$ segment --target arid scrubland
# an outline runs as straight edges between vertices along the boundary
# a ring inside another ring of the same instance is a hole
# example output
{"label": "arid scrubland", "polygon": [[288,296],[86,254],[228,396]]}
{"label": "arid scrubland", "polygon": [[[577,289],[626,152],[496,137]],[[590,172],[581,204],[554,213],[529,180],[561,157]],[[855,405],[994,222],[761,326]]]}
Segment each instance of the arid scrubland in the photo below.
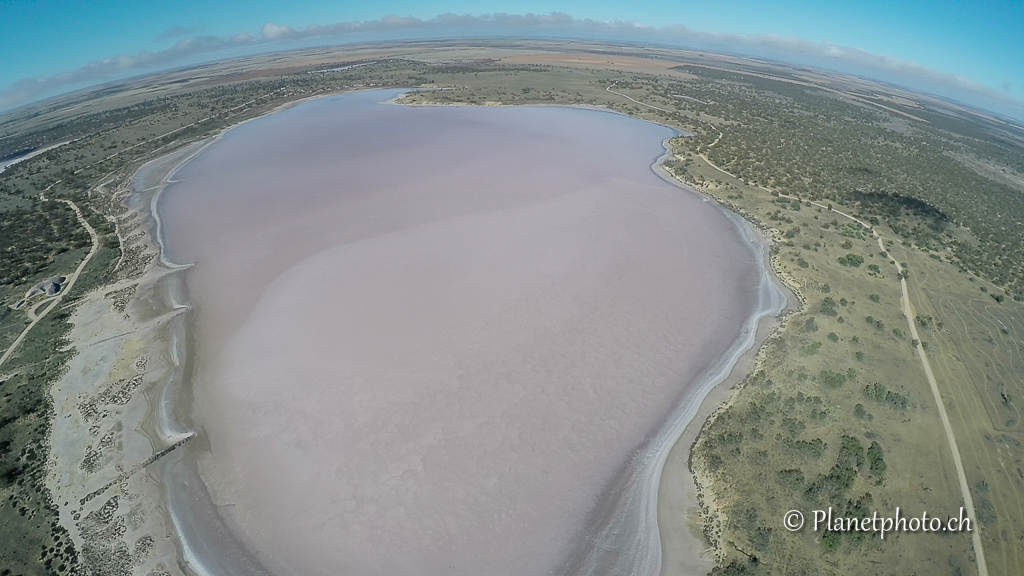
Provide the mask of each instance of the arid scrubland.
{"label": "arid scrubland", "polygon": [[[781,521],[787,510],[833,508],[837,515],[908,514],[957,515],[963,502],[950,449],[915,347],[928,351],[963,461],[991,574],[1013,574],[1022,554],[1024,482],[1018,408],[1022,382],[1020,271],[1015,223],[1024,216],[1018,191],[956,160],[957,152],[1001,165],[1000,173],[1020,173],[1020,130],[922,103],[898,108],[869,91],[815,85],[802,73],[759,70],[745,75],[696,59],[698,65],[677,67],[661,76],[618,74],[603,70],[523,70],[507,74],[518,83],[496,88],[497,80],[438,79],[437,84],[465,87],[412,96],[419,101],[488,104],[561,102],[604,106],[693,132],[694,137],[676,139],[676,159],[666,162],[673,174],[749,218],[777,239],[772,265],[804,303],[760,351],[759,366],[707,424],[694,447],[691,462],[705,499],[705,531],[726,573],[827,574],[877,572],[975,573],[975,556],[969,534],[902,534],[882,540],[869,534],[786,532]],[[900,274],[890,260],[899,262],[908,281],[920,342],[911,338],[901,306]],[[856,216],[867,228],[838,212]],[[576,88],[588,80],[591,90]]]}
{"label": "arid scrubland", "polygon": [[[724,574],[978,573],[970,534],[896,534],[891,537],[784,530],[782,514],[831,507],[845,515],[893,513],[955,515],[963,504],[953,458],[916,348],[926,350],[956,437],[990,574],[1015,574],[1024,562],[1024,441],[1020,413],[1024,387],[1024,186],[1024,129],[944,102],[868,82],[767,63],[698,53],[588,43],[496,42],[472,44],[414,44],[314,50],[214,65],[113,85],[45,103],[0,118],[0,157],[60,142],[68,143],[0,172],[0,343],[5,353],[31,320],[38,299],[13,309],[35,282],[74,270],[92,243],[65,200],[72,200],[99,235],[99,249],[61,305],[37,322],[0,368],[0,542],[0,573],[99,573],[70,541],[45,487],[51,407],[48,387],[68,366],[68,316],[88,291],[121,281],[109,299],[122,313],[133,295],[129,282],[150,266],[154,250],[121,204],[128,178],[143,163],[285,103],[309,96],[368,87],[427,88],[404,98],[407,103],[496,105],[565,104],[605,107],[693,133],[673,142],[676,157],[665,164],[672,174],[747,217],[777,240],[772,266],[803,302],[761,349],[756,368],[706,424],[692,450],[692,465],[704,497],[704,527]],[[908,319],[901,308],[900,274],[907,282],[914,315]],[[907,323],[914,322],[920,338],[912,339]],[[110,516],[128,514],[114,503]],[[837,212],[857,217],[868,229]]]}

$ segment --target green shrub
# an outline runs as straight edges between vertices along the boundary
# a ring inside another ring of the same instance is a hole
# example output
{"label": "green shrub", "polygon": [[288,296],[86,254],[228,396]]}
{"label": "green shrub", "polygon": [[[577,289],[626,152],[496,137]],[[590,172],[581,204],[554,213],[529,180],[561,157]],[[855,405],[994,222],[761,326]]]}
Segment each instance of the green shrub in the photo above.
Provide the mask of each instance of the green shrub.
{"label": "green shrub", "polygon": [[847,376],[841,373],[829,371],[830,370],[822,370],[819,375],[819,378],[824,385],[829,388],[837,388],[843,385],[847,381]]}
{"label": "green shrub", "polygon": [[845,256],[839,257],[838,261],[841,265],[849,267],[858,267],[862,265],[864,261],[864,257],[854,254],[850,253]]}
{"label": "green shrub", "polygon": [[823,534],[821,542],[823,547],[829,552],[832,552],[838,549],[841,543],[841,538],[840,533],[829,531]]}
{"label": "green shrub", "polygon": [[801,330],[806,333],[812,333],[818,331],[818,327],[814,318],[815,317],[809,317],[803,324]]}
{"label": "green shrub", "polygon": [[818,353],[822,345],[822,342],[813,342],[807,345],[806,345],[801,348],[801,354],[804,356],[810,356]]}
{"label": "green shrub", "polygon": [[906,396],[889,390],[883,385],[877,382],[865,387],[865,395],[869,398],[883,404],[887,404],[895,408],[903,410],[909,406],[909,402]]}
{"label": "green shrub", "polygon": [[841,467],[837,464],[827,475],[820,476],[808,486],[804,493],[805,498],[810,501],[817,502],[821,496],[826,496],[833,501],[838,501],[842,499],[853,485],[857,475],[857,470],[850,467]]}
{"label": "green shrub", "polygon": [[826,315],[836,317],[838,313],[836,306],[836,301],[830,297],[825,297],[821,303],[819,308],[820,312]]}
{"label": "green shrub", "polygon": [[822,457],[825,451],[826,445],[819,437],[810,441],[803,440],[793,441],[788,441],[787,446],[795,452],[801,455],[817,459]]}
{"label": "green shrub", "polygon": [[842,468],[851,468],[857,470],[861,469],[865,462],[865,451],[860,441],[855,437],[844,435],[841,440],[840,450],[836,466]]}
{"label": "green shrub", "polygon": [[780,484],[785,487],[794,489],[799,488],[805,483],[805,477],[803,473],[800,469],[793,468],[779,471],[777,477]]}
{"label": "green shrub", "polygon": [[801,421],[794,418],[784,417],[782,421],[782,425],[793,437],[797,437],[802,432],[806,429],[806,425]]}
{"label": "green shrub", "polygon": [[887,468],[887,466],[884,460],[884,451],[878,443],[873,441],[867,450],[866,454],[869,466],[869,470],[871,474],[879,478],[883,477]]}
{"label": "green shrub", "polygon": [[854,414],[857,418],[869,421],[873,419],[872,415],[866,411],[866,409],[863,404],[857,404],[854,409]]}

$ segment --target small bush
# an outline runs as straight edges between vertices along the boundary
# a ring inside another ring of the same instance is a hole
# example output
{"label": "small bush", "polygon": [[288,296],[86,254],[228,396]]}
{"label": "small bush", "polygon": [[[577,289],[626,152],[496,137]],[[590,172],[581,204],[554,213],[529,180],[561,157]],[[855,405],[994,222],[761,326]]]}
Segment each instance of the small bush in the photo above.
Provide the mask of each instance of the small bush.
{"label": "small bush", "polygon": [[869,466],[869,470],[871,474],[879,478],[883,477],[887,468],[887,466],[884,460],[884,452],[879,444],[873,441],[866,453]]}
{"label": "small bush", "polygon": [[849,267],[858,267],[862,265],[864,261],[864,257],[854,254],[850,253],[845,256],[839,257],[838,261],[841,265]]}
{"label": "small bush", "polygon": [[803,324],[801,330],[806,333],[812,333],[818,331],[818,327],[814,318],[812,317],[806,320]]}
{"label": "small bush", "polygon": [[819,378],[824,385],[829,388],[837,388],[843,385],[847,381],[847,376],[841,373],[829,371],[830,370],[822,370],[819,375]]}
{"label": "small bush", "polygon": [[822,345],[822,342],[814,342],[801,347],[801,354],[804,356],[810,356],[818,353]]}
{"label": "small bush", "polygon": [[805,477],[803,473],[800,469],[793,468],[779,471],[777,474],[778,482],[785,487],[794,489],[799,488],[805,483]]}
{"label": "small bush", "polygon": [[838,311],[836,307],[836,302],[832,297],[827,297],[823,299],[820,305],[820,312],[823,314],[834,317],[838,315]]}
{"label": "small bush", "polygon": [[873,419],[872,415],[866,411],[866,409],[863,404],[857,403],[854,409],[854,416],[860,419],[869,421]]}
{"label": "small bush", "polygon": [[883,385],[877,382],[865,387],[865,396],[880,403],[889,405],[895,408],[903,410],[909,406],[909,402],[906,396],[889,390]]}
{"label": "small bush", "polygon": [[821,458],[824,454],[826,445],[821,439],[817,438],[810,441],[801,440],[791,442],[787,445],[794,451],[801,455],[811,457],[816,459]]}
{"label": "small bush", "polygon": [[841,440],[840,450],[836,466],[842,468],[851,468],[857,470],[861,469],[865,462],[865,451],[862,445],[858,439],[852,436],[844,435]]}

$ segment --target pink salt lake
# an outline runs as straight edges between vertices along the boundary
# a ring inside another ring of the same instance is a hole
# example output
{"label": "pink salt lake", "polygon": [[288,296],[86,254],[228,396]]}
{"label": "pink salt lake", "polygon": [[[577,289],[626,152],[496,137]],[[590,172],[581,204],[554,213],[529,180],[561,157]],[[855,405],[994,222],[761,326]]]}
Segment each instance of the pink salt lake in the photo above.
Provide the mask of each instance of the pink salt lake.
{"label": "pink salt lake", "polygon": [[585,552],[603,506],[618,496],[616,485],[693,388],[734,345],[757,310],[764,275],[759,253],[723,209],[660,178],[651,168],[673,130],[607,112],[559,107],[407,107],[380,103],[396,93],[376,91],[318,99],[249,122],[231,130],[180,169],[158,202],[166,253],[173,262],[197,264],[186,275],[194,311],[194,414],[210,449],[199,458],[199,472],[226,523],[267,568],[280,575],[538,575],[563,573]]}

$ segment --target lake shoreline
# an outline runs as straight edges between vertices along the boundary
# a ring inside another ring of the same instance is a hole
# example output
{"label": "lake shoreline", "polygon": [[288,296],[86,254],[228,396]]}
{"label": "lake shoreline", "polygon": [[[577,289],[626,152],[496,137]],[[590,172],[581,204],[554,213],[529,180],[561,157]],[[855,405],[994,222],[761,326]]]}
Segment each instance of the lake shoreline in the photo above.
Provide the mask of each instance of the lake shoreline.
{"label": "lake shoreline", "polygon": [[[633,468],[633,474],[620,473],[616,485],[608,494],[620,494],[619,498],[605,503],[605,509],[594,513],[601,525],[599,532],[586,534],[586,548],[573,562],[569,574],[598,574],[607,573],[704,575],[716,566],[716,558],[709,554],[700,514],[705,496],[688,464],[690,448],[708,418],[728,397],[732,388],[750,373],[762,345],[778,328],[782,317],[795,307],[795,298],[775,274],[770,264],[770,250],[776,241],[767,237],[753,224],[707,195],[673,177],[663,166],[664,161],[673,157],[668,139],[662,144],[666,151],[650,167],[665,181],[718,207],[757,254],[762,276],[758,307],[747,319],[742,334],[696,385],[680,398],[671,416],[635,459],[644,462],[644,466]],[[613,544],[628,524],[638,521],[629,514],[638,509],[643,510],[641,521],[648,530],[633,530],[640,538],[628,544],[627,550],[647,550],[646,554],[631,556],[618,554],[622,543]]]}
{"label": "lake shoreline", "polygon": [[719,563],[718,552],[708,537],[713,528],[705,518],[714,506],[714,496],[706,488],[706,479],[700,470],[694,470],[691,461],[692,446],[710,418],[728,405],[738,386],[758,369],[762,349],[767,341],[784,328],[787,318],[801,307],[801,299],[778,274],[772,262],[771,250],[780,240],[768,236],[762,229],[710,196],[676,179],[660,162],[656,169],[667,180],[718,205],[759,249],[766,287],[773,294],[749,324],[750,336],[741,346],[732,362],[719,373],[717,382],[707,387],[702,396],[693,399],[692,415],[680,431],[665,457],[657,498],[661,544],[661,574],[706,574]]}
{"label": "lake shoreline", "polygon": [[[218,514],[204,487],[196,494],[195,459],[206,443],[201,440],[182,445],[159,463],[159,473],[151,474],[164,488],[164,502],[176,526],[178,551],[197,573],[224,574],[269,574],[231,534],[224,519]],[[714,374],[696,392],[691,391],[673,414],[670,430],[662,429],[657,436],[659,444],[652,452],[659,462],[648,476],[646,493],[656,495],[647,499],[648,523],[653,517],[654,529],[647,544],[658,548],[657,562],[664,570],[667,566],[661,546],[666,537],[659,526],[673,524],[672,532],[679,532],[671,519],[658,517],[672,512],[661,495],[673,490],[663,479],[662,466],[676,458],[686,438],[700,428],[704,407],[726,384],[741,378],[742,366],[750,361],[763,342],[765,329],[772,322],[764,321],[778,308],[778,301],[765,307],[762,291],[762,307],[747,322],[747,337],[735,343],[726,358],[720,359]],[[156,206],[161,193],[177,171],[207,147],[244,122],[224,130],[217,135],[147,163],[136,175],[148,167],[165,174],[156,185],[142,177],[137,190],[133,179],[133,186],[126,204],[135,204],[133,209],[150,217],[148,225],[159,255],[138,283],[140,292],[149,288],[161,291],[167,310],[190,310],[183,273],[188,267],[168,262],[160,235],[160,218]],[[162,335],[169,357],[175,358],[177,375],[164,383],[145,429],[150,431],[155,446],[170,446],[192,433],[185,404],[190,402],[190,332],[187,320],[182,320],[174,334],[166,332]],[[767,261],[769,240],[755,237],[754,226],[725,208],[720,207],[760,251],[762,260]],[[667,151],[651,167],[658,175],[685,191],[706,197],[663,172],[659,165],[667,155]],[[321,95],[286,104],[266,113],[273,113],[325,95]],[[778,282],[767,265],[765,283]],[[195,517],[202,517],[205,525],[196,533]],[[186,486],[194,492],[184,499],[180,490]],[[206,515],[196,502],[210,502]],[[217,546],[200,546],[202,541],[217,542]],[[189,506],[191,514],[176,513]],[[689,517],[682,524],[693,525],[693,518]],[[224,559],[224,546],[232,550]],[[594,108],[579,106],[564,106],[574,108]],[[187,311],[182,317],[192,316]]]}

